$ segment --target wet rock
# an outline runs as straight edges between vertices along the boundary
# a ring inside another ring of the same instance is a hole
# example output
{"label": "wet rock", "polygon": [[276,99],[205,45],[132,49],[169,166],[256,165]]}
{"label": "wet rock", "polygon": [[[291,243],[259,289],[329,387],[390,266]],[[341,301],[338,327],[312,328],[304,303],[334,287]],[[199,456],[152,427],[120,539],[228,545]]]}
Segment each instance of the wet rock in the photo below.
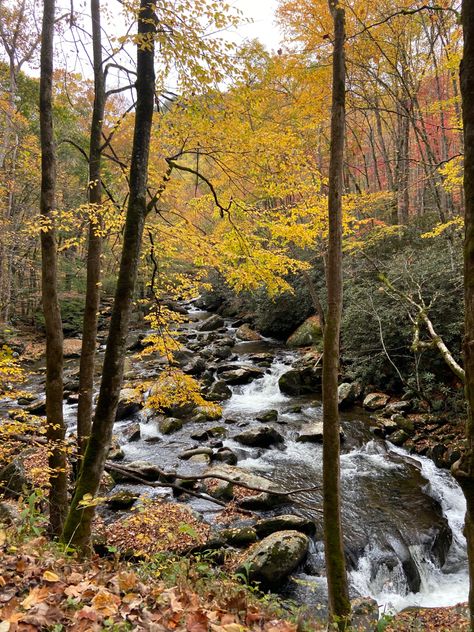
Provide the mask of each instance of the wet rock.
{"label": "wet rock", "polygon": [[260,413],[255,417],[257,421],[268,423],[269,422],[273,422],[277,420],[278,418],[278,411],[275,409],[269,409],[271,410],[264,411]]}
{"label": "wet rock", "polygon": [[203,453],[199,454],[196,454],[190,457],[189,461],[196,463],[205,464],[210,464],[211,460],[211,456],[207,454],[201,454]]}
{"label": "wet rock", "polygon": [[427,456],[433,460],[436,466],[441,468],[446,466],[445,455],[447,451],[446,445],[443,442],[437,443],[428,450]]}
{"label": "wet rock", "polygon": [[216,314],[215,314],[204,320],[199,323],[196,328],[199,331],[214,331],[223,327],[225,323],[224,322],[223,318]]}
{"label": "wet rock", "polygon": [[179,454],[177,458],[184,460],[188,460],[195,456],[204,455],[208,456],[212,456],[213,452],[212,448],[206,447],[202,447],[200,448],[196,448],[187,450]]}
{"label": "wet rock", "polygon": [[280,391],[286,394],[294,396],[313,393],[319,390],[321,386],[321,372],[320,368],[315,369],[312,367],[306,367],[304,368],[294,368],[283,374],[279,379],[279,385]]}
{"label": "wet rock", "polygon": [[275,429],[269,426],[261,426],[263,427],[253,428],[243,432],[235,436],[233,439],[244,445],[252,447],[261,447],[265,448],[278,443],[282,443],[284,440],[283,436]]}
{"label": "wet rock", "polygon": [[354,382],[355,383],[342,382],[338,387],[338,403],[340,408],[342,409],[351,407],[355,402],[357,398],[361,396],[361,388],[359,384]]}
{"label": "wet rock", "polygon": [[236,330],[236,336],[239,340],[246,341],[256,341],[261,340],[261,335],[252,329],[250,327],[248,324],[243,324]]}
{"label": "wet rock", "polygon": [[[323,421],[309,424],[301,428],[300,433],[296,439],[297,442],[307,442],[322,443],[323,439]],[[339,430],[340,438],[343,439],[344,437],[344,433],[342,429]]]}
{"label": "wet rock", "polygon": [[398,426],[396,422],[391,419],[382,419],[380,423],[381,423],[381,427],[383,435],[384,436],[388,436],[392,434],[397,431],[399,427]]}
{"label": "wet rock", "polygon": [[132,416],[140,410],[143,406],[141,399],[134,389],[129,388],[121,389],[116,415],[116,421],[122,420]]}
{"label": "wet rock", "polygon": [[159,420],[159,429],[161,433],[166,435],[171,434],[178,431],[182,429],[184,422],[182,419],[171,417],[164,417]]}
{"label": "wet rock", "polygon": [[140,440],[141,434],[140,423],[134,422],[128,426],[123,430],[123,434],[126,439],[130,442],[134,442]]}
{"label": "wet rock", "polygon": [[131,462],[124,465],[125,470],[119,470],[111,469],[110,473],[115,483],[123,483],[127,482],[134,483],[140,483],[134,477],[134,475],[149,482],[154,482],[160,479],[161,473],[158,467],[146,461],[139,460],[137,461]]}
{"label": "wet rock", "polygon": [[214,383],[211,386],[205,393],[206,398],[210,401],[221,401],[229,399],[232,395],[232,391],[227,385],[224,380],[219,380]]}
{"label": "wet rock", "polygon": [[247,526],[237,527],[220,530],[217,534],[217,537],[221,539],[226,543],[232,546],[241,547],[245,547],[257,541],[257,534],[254,528]]}
{"label": "wet rock", "polygon": [[278,491],[282,491],[270,480],[262,476],[254,474],[245,469],[222,463],[224,464],[214,465],[206,470],[205,474],[211,476],[223,476],[232,482],[223,481],[217,478],[219,482],[217,488],[213,488],[208,492],[213,496],[231,499],[233,497],[234,487],[238,486],[239,482],[263,490],[262,492],[255,491],[253,495],[248,496],[238,502],[239,506],[250,509],[269,509],[283,502],[281,496],[272,492]]}
{"label": "wet rock", "polygon": [[309,540],[306,535],[293,531],[281,531],[270,535],[260,542],[254,545],[243,557],[237,572],[246,574],[249,580],[259,582],[265,587],[271,588],[279,585],[294,571],[303,560],[308,552]]}
{"label": "wet rock", "polygon": [[390,398],[387,394],[379,392],[370,393],[364,398],[363,403],[364,408],[373,411],[382,409],[386,406]]}
{"label": "wet rock", "polygon": [[396,414],[392,416],[391,420],[396,423],[397,427],[403,430],[408,434],[412,434],[415,428],[413,419],[407,418],[400,414]]}
{"label": "wet rock", "polygon": [[291,514],[286,514],[259,520],[254,527],[259,538],[262,538],[279,531],[297,531],[313,537],[316,532],[316,526],[315,522],[307,518]]}
{"label": "wet rock", "polygon": [[30,414],[40,416],[46,416],[46,400],[42,398],[33,402],[33,403],[29,405],[24,409]]}
{"label": "wet rock", "polygon": [[230,384],[235,385],[246,384],[258,378],[264,377],[264,370],[256,367],[238,366],[234,367],[231,365],[224,370],[219,369],[219,378]]}
{"label": "wet rock", "polygon": [[30,393],[25,393],[20,397],[19,397],[17,401],[18,405],[26,406],[26,405],[30,404],[38,399],[37,395],[33,394],[34,393],[28,394]]}
{"label": "wet rock", "polygon": [[144,342],[145,338],[146,338],[146,334],[142,333],[132,333],[129,337],[127,341],[128,342],[127,347],[127,351],[135,352],[143,350],[147,346]]}
{"label": "wet rock", "polygon": [[305,347],[316,345],[321,346],[322,344],[322,331],[319,319],[317,316],[311,316],[305,320],[305,322],[297,328],[295,332],[289,337],[286,343],[290,348]]}
{"label": "wet rock", "polygon": [[229,448],[224,448],[217,449],[217,452],[213,456],[213,460],[219,462],[225,463],[231,465],[236,465],[238,461],[237,455]]}
{"label": "wet rock", "polygon": [[208,359],[219,360],[224,360],[230,358],[232,355],[232,346],[223,346],[216,344],[212,344],[202,350],[202,355]]}
{"label": "wet rock", "polygon": [[409,436],[403,429],[400,429],[390,435],[390,442],[397,446],[401,446],[402,445],[408,440]]}
{"label": "wet rock", "polygon": [[206,364],[203,358],[196,356],[182,367],[183,372],[192,375],[199,375],[206,370]]}

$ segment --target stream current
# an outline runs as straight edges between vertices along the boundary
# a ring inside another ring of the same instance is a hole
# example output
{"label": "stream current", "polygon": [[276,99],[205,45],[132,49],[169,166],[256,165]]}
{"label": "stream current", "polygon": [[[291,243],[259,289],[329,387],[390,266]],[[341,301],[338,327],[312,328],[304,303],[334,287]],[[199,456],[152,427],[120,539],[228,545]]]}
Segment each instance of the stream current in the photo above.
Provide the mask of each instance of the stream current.
{"label": "stream current", "polygon": [[[465,539],[462,532],[465,508],[464,496],[449,472],[437,468],[431,460],[420,456],[413,457],[404,450],[374,436],[370,430],[370,420],[362,408],[341,414],[341,424],[346,436],[341,446],[342,506],[346,552],[352,596],[370,596],[377,601],[382,611],[397,611],[409,606],[448,606],[467,600],[468,582]],[[183,475],[202,471],[203,465],[177,459],[178,452],[198,445],[189,435],[217,425],[227,426],[229,433],[223,444],[238,454],[238,466],[267,477],[286,489],[317,486],[322,484],[322,445],[297,442],[298,430],[305,424],[323,419],[321,403],[316,396],[289,397],[281,393],[278,386],[279,377],[289,369],[298,355],[265,338],[258,342],[237,342],[230,363],[254,365],[255,354],[271,352],[273,360],[263,377],[248,384],[232,387],[232,396],[223,406],[223,421],[184,425],[182,430],[167,436],[160,435],[157,424],[140,414],[141,438],[131,444],[120,433],[130,423],[130,419],[116,423],[115,432],[123,441],[125,461],[146,460],[165,469],[176,469]],[[324,573],[324,552],[322,540],[321,490],[300,494],[301,505],[288,504],[266,513],[298,513],[312,518],[319,525],[306,562],[284,589],[284,595],[312,606],[324,603],[327,591]],[[267,449],[245,447],[231,438],[243,430],[261,425],[255,418],[257,414],[270,409],[278,410],[278,421],[271,423],[285,438],[284,444]],[[210,522],[220,508],[205,500],[193,499],[189,503]],[[168,495],[170,490],[124,485],[115,489],[132,489],[154,495]],[[77,405],[65,405],[65,415],[71,430],[75,422]],[[136,362],[133,371],[148,373],[149,367]],[[207,312],[194,311],[194,321],[209,316]],[[185,330],[191,338],[196,338],[192,322]],[[235,331],[228,324],[226,335]]]}

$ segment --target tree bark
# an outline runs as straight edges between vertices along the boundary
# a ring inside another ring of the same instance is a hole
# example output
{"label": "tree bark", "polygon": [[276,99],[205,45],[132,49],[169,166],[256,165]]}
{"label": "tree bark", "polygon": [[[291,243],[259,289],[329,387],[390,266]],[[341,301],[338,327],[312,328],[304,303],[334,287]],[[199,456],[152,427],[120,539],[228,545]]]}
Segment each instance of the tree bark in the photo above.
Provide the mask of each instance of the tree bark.
{"label": "tree bark", "polygon": [[55,535],[60,535],[67,510],[67,475],[66,471],[65,430],[63,415],[63,338],[61,317],[57,289],[57,253],[54,223],[51,213],[55,208],[56,162],[54,139],[52,109],[53,49],[55,0],[44,0],[42,35],[40,79],[40,131],[41,153],[41,193],[40,210],[44,219],[53,223],[41,232],[42,272],[42,297],[46,334],[46,398],[47,432],[49,453],[50,483],[49,501],[51,531]]}
{"label": "tree bark", "polygon": [[464,139],[464,177],[465,211],[464,270],[465,325],[463,350],[464,351],[465,387],[468,415],[466,430],[467,446],[465,454],[453,467],[453,472],[461,486],[467,502],[467,507],[465,524],[470,582],[469,600],[470,616],[470,629],[474,631],[474,3],[470,0],[462,0],[462,22],[464,38],[464,51],[460,70]]}
{"label": "tree bark", "polygon": [[340,480],[340,449],[338,395],[339,351],[340,326],[342,311],[342,195],[345,122],[345,57],[344,53],[345,31],[345,12],[337,2],[329,0],[329,5],[334,21],[333,81],[328,203],[329,229],[327,268],[328,309],[324,332],[322,389],[323,401],[323,497],[325,554],[328,589],[330,623],[336,624],[339,630],[346,630],[349,624],[350,606],[342,535]]}
{"label": "tree bark", "polygon": [[130,177],[130,188],[120,268],[105,355],[101,385],[90,438],[88,442],[72,502],[62,536],[63,542],[72,544],[84,553],[90,552],[91,523],[94,515],[94,506],[80,506],[85,495],[95,496],[98,490],[111,440],[122,380],[129,320],[138,267],[142,237],[147,208],[146,199],[150,140],[154,103],[155,80],[154,65],[154,37],[156,26],[152,2],[141,0],[138,21],[137,62],[137,100]]}
{"label": "tree bark", "polygon": [[88,188],[91,211],[96,213],[97,221],[90,221],[89,225],[86,292],[83,326],[82,346],[80,364],[78,409],[77,418],[77,433],[79,454],[84,455],[86,443],[90,435],[92,422],[95,357],[96,353],[101,270],[102,237],[99,231],[101,226],[100,218],[102,198],[101,175],[101,156],[102,132],[106,98],[102,54],[101,31],[100,0],[91,0],[94,82],[94,101],[90,134],[89,167],[89,179]]}

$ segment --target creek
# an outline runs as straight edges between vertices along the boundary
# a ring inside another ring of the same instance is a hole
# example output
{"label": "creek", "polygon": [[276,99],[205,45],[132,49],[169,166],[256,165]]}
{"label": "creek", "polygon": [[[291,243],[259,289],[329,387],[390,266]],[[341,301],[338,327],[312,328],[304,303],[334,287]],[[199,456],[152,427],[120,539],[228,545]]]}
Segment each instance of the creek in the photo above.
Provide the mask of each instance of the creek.
{"label": "creek", "polygon": [[[356,408],[340,415],[345,437],[342,443],[341,468],[346,557],[348,562],[352,596],[371,596],[383,610],[397,611],[408,606],[448,606],[467,600],[468,582],[465,539],[462,533],[465,505],[461,490],[448,471],[439,469],[427,458],[412,455],[371,434],[369,417],[365,411]],[[281,375],[289,370],[298,355],[272,340],[264,339],[256,342],[237,342],[225,364],[254,366],[259,355],[272,354],[264,376],[248,384],[232,386],[232,396],[223,405],[223,421],[186,423],[181,430],[170,435],[161,435],[157,424],[140,412],[132,420],[140,423],[140,440],[129,442],[123,434],[132,419],[126,419],[116,423],[115,431],[125,454],[124,463],[142,459],[167,470],[176,469],[180,475],[201,473],[206,466],[176,458],[181,451],[201,445],[190,436],[220,424],[226,427],[227,436],[222,443],[238,456],[238,466],[267,477],[285,489],[319,486],[322,481],[322,445],[297,442],[298,432],[303,425],[322,419],[321,401],[315,395],[291,397],[280,392],[278,381]],[[306,562],[284,589],[285,596],[315,606],[325,601],[324,554],[322,541],[321,490],[300,494],[304,506],[288,504],[263,514],[296,513],[312,518],[319,525]],[[245,447],[232,438],[241,431],[262,426],[255,416],[270,409],[278,411],[277,420],[269,423],[284,436],[284,442],[268,449]],[[199,340],[202,335],[195,326],[210,314],[191,309],[192,322],[182,327],[182,339],[187,342]],[[220,508],[207,500],[193,499],[188,503],[210,521]],[[137,360],[132,365],[137,380],[149,377],[153,371],[153,360]],[[169,496],[169,490],[122,484],[114,490],[131,489],[145,492],[152,496]],[[75,423],[76,405],[65,404],[65,414],[71,429]],[[235,330],[227,320],[225,330],[214,332],[216,336],[235,336]]]}

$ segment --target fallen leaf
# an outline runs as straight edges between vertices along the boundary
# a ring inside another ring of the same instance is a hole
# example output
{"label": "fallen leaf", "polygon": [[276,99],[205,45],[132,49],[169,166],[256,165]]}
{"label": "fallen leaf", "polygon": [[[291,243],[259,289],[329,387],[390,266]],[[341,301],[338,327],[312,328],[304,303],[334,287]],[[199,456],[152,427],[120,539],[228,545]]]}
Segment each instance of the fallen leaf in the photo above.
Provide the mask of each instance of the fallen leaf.
{"label": "fallen leaf", "polygon": [[118,606],[120,603],[120,599],[115,595],[109,591],[102,589],[93,598],[91,603],[94,609],[98,612],[104,616],[110,616],[116,614],[118,610]]}
{"label": "fallen leaf", "polygon": [[53,572],[51,571],[45,571],[43,574],[43,580],[47,581],[48,582],[56,582],[60,580],[59,576]]}
{"label": "fallen leaf", "polygon": [[10,622],[8,621],[3,621],[1,622],[0,623],[0,632],[8,632],[10,629]]}
{"label": "fallen leaf", "polygon": [[30,592],[26,598],[21,602],[21,604],[25,610],[29,610],[29,609],[46,600],[49,594],[49,591],[47,587],[34,587]]}
{"label": "fallen leaf", "polygon": [[2,529],[0,529],[0,546],[2,546],[5,544],[6,540],[6,531]]}

